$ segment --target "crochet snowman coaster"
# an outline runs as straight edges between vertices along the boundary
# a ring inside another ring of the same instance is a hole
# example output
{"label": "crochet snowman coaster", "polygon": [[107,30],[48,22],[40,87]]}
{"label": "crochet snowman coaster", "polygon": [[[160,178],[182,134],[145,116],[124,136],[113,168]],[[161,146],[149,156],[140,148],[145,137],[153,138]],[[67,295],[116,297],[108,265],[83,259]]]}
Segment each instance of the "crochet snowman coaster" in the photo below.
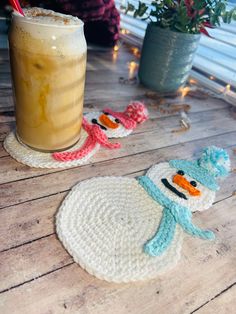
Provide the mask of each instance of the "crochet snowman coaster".
{"label": "crochet snowman coaster", "polygon": [[[51,153],[38,152],[19,142],[16,137],[15,132],[10,132],[4,141],[4,147],[7,152],[16,160],[21,163],[22,163],[31,167],[42,168],[67,168],[80,165],[87,163],[90,158],[99,150],[100,146],[101,145],[97,144],[96,145],[93,150],[92,150],[82,158],[75,160],[70,160],[66,162],[61,162],[54,159]],[[87,132],[82,129],[80,141],[74,146],[70,149],[65,152],[71,152],[75,150],[75,149],[79,150],[83,145],[88,137]]]}
{"label": "crochet snowman coaster", "polygon": [[82,165],[88,162],[91,157],[102,147],[112,149],[116,149],[120,147],[120,143],[111,143],[108,138],[113,138],[124,137],[130,134],[136,127],[138,123],[141,123],[148,119],[148,113],[146,107],[140,102],[131,102],[127,107],[124,112],[116,112],[106,107],[103,112],[93,112],[86,114],[83,118],[81,137],[79,142],[71,148],[65,151],[51,154],[36,151],[21,143],[17,139],[14,132],[12,132],[5,138],[4,147],[11,156],[18,161],[31,167],[46,168],[67,168]]}
{"label": "crochet snowman coaster", "polygon": [[173,160],[155,165],[143,176],[136,179],[121,177],[103,177],[93,178],[82,182],[75,186],[65,199],[58,212],[56,219],[56,228],[58,236],[67,250],[73,257],[76,262],[90,273],[101,279],[114,282],[127,282],[154,278],[159,274],[173,267],[179,259],[182,241],[184,233],[203,239],[215,239],[212,231],[200,229],[192,223],[191,211],[208,209],[212,204],[215,197],[215,192],[218,188],[216,178],[227,175],[230,167],[229,158],[225,151],[214,146],[206,149],[200,159],[196,161]]}

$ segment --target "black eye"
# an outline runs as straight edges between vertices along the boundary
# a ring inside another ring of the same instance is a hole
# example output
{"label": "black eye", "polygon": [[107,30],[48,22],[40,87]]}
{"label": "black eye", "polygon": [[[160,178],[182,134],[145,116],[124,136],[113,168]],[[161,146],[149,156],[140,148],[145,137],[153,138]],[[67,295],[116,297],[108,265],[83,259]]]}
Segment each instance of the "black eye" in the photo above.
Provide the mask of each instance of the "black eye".
{"label": "black eye", "polygon": [[102,112],[106,115],[108,115],[110,114],[106,112]]}
{"label": "black eye", "polygon": [[196,181],[191,181],[190,184],[195,187],[197,186],[197,185]]}
{"label": "black eye", "polygon": [[115,121],[116,123],[120,123],[119,119],[116,118]]}
{"label": "black eye", "polygon": [[185,174],[183,170],[180,170],[176,173],[182,176]]}

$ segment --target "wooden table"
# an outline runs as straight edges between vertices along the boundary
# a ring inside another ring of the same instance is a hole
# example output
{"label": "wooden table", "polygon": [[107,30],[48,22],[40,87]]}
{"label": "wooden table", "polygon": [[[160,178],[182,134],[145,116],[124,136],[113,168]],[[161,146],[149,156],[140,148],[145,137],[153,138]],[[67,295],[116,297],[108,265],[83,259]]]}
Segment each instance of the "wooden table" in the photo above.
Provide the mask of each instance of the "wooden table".
{"label": "wooden table", "polygon": [[[122,148],[116,151],[102,150],[95,157],[92,164],[65,170],[57,169],[50,170],[30,168],[13,160],[1,146],[0,151],[0,274],[0,314],[46,314],[76,313],[89,314],[120,313],[146,314],[235,313],[236,309],[236,176],[235,169],[224,182],[211,209],[205,212],[194,214],[194,222],[201,227],[208,227],[215,231],[217,239],[214,243],[185,236],[181,260],[173,270],[151,281],[128,284],[113,284],[99,280],[87,273],[77,265],[67,253],[56,237],[54,227],[54,217],[61,202],[72,186],[82,180],[96,176],[111,175],[121,175],[135,177],[144,173],[153,164],[173,158],[189,158],[198,157],[202,148],[208,145],[217,145],[227,149],[232,159],[232,169],[236,167],[236,156],[233,151],[236,146],[236,121],[228,104],[219,99],[209,98],[203,100],[187,97],[184,101],[192,106],[188,116],[191,120],[191,128],[185,132],[176,133],[172,131],[179,128],[179,113],[160,112],[159,101],[145,97],[145,89],[137,85],[123,85],[118,82],[120,76],[128,77],[128,62],[137,60],[125,46],[115,55],[111,50],[89,51],[85,104],[85,112],[103,108],[106,104],[120,111],[133,99],[146,100],[150,113],[150,120],[140,126],[129,137],[121,139]],[[6,50],[0,50],[0,136],[1,142],[14,125],[13,105],[8,55]],[[175,103],[182,99],[169,99]]]}

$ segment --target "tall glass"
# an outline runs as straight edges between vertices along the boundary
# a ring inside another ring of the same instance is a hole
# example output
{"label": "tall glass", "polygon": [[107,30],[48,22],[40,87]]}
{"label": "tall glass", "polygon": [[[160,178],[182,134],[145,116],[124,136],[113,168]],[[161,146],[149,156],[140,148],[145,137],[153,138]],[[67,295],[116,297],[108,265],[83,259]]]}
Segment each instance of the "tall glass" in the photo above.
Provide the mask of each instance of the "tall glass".
{"label": "tall glass", "polygon": [[26,16],[24,17],[14,14],[9,34],[9,42],[11,69],[15,102],[16,130],[17,136],[20,141],[34,149],[42,151],[58,151],[63,150],[72,146],[79,140],[82,121],[84,90],[87,48],[83,30],[83,23],[77,18],[38,8],[24,10]]}

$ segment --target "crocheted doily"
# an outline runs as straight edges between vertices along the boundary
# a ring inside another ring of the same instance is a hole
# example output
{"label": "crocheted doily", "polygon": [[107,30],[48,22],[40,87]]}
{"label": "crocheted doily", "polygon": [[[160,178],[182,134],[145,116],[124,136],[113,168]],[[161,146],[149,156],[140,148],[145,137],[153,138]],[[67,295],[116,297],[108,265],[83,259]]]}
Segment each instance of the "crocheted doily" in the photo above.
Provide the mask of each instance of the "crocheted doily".
{"label": "crocheted doily", "polygon": [[[22,163],[31,167],[44,168],[67,168],[85,164],[89,162],[87,161],[99,150],[100,146],[98,143],[93,150],[84,157],[80,159],[70,161],[62,162],[58,161],[53,158],[51,153],[45,153],[36,151],[20,143],[17,139],[14,132],[10,132],[4,141],[4,147],[9,154],[16,160],[21,163]],[[78,143],[71,148],[66,151],[73,151],[81,147],[87,138],[87,134],[82,128],[81,133],[81,137]]]}
{"label": "crocheted doily", "polygon": [[90,273],[101,279],[113,282],[129,282],[154,278],[159,274],[173,267],[179,259],[183,233],[177,225],[175,235],[171,246],[160,256],[152,257],[143,252],[143,244],[154,235],[160,222],[163,208],[151,198],[135,179],[120,177],[102,177],[91,179],[77,184],[67,196],[61,206],[56,218],[56,225],[57,233],[64,246],[73,257],[76,262]]}

